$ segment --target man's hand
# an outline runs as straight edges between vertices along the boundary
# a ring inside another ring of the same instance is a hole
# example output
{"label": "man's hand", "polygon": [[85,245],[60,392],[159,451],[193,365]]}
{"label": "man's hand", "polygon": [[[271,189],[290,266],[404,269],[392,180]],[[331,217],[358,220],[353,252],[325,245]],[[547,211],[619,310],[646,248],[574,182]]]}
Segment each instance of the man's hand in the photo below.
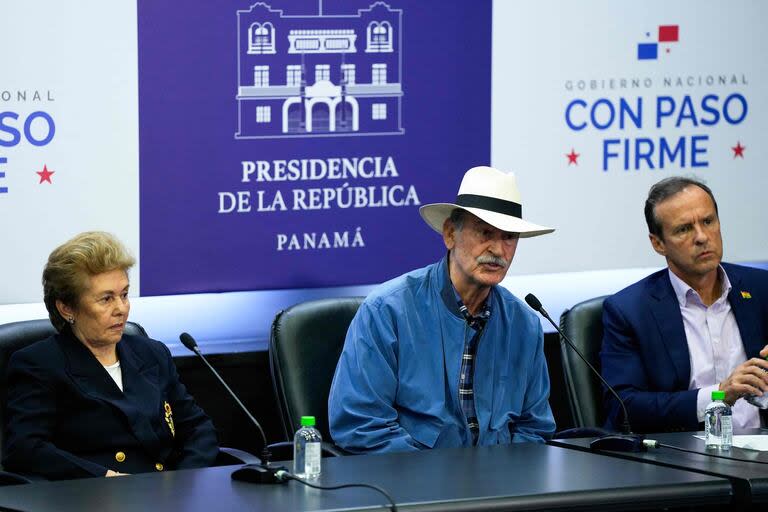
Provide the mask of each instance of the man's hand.
{"label": "man's hand", "polygon": [[125,476],[129,474],[127,473],[122,473],[111,470],[108,470],[105,475],[105,477],[110,477]]}
{"label": "man's hand", "polygon": [[719,384],[719,389],[726,392],[725,401],[727,404],[732,405],[740,398],[747,395],[755,395],[760,396],[768,390],[768,362],[765,358],[768,354],[768,344],[760,351],[760,355],[764,359],[756,358],[752,358],[738,366],[724,381]]}

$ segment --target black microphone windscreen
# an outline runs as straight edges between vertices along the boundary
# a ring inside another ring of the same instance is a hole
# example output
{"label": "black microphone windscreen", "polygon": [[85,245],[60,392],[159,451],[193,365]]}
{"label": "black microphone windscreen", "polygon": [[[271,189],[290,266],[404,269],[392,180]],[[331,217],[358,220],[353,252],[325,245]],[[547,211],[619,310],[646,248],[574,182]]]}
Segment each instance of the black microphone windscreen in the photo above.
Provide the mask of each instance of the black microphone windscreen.
{"label": "black microphone windscreen", "polygon": [[197,348],[197,344],[193,337],[189,333],[183,332],[179,337],[180,340],[185,347],[191,351],[195,352]]}
{"label": "black microphone windscreen", "polygon": [[538,312],[540,311],[542,307],[541,303],[537,297],[530,293],[525,296],[525,300],[528,305],[533,309]]}

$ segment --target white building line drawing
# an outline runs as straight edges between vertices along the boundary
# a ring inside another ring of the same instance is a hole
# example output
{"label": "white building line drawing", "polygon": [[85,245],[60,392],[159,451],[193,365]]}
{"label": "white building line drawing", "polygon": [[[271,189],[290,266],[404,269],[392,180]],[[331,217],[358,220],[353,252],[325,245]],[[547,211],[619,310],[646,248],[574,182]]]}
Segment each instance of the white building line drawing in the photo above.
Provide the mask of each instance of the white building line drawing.
{"label": "white building line drawing", "polygon": [[403,89],[402,82],[402,10],[393,8],[379,0],[351,15],[324,15],[320,1],[317,15],[288,15],[281,9],[274,9],[266,2],[257,2],[247,10],[237,10],[238,66],[237,108],[239,121],[235,139],[335,136],[400,135],[405,133],[402,122]]}

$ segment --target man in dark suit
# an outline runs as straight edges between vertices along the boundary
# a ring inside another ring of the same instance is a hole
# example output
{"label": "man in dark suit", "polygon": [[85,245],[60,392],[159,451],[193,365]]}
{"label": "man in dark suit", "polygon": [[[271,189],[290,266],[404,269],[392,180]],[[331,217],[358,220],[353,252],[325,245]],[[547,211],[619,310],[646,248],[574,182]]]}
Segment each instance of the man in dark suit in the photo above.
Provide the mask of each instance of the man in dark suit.
{"label": "man in dark suit", "polygon": [[[711,191],[705,184],[689,178],[670,177],[651,187],[645,206],[650,241],[655,251],[666,258],[668,268],[655,273],[619,292],[605,301],[603,315],[604,334],[601,356],[603,376],[617,391],[625,402],[633,429],[642,432],[655,432],[700,429],[713,390],[725,390],[727,403],[733,406],[734,428],[760,427],[759,409],[741,398],[748,395],[761,395],[768,390],[768,345],[768,271],[721,262],[723,250],[717,204]],[[623,419],[619,403],[606,391],[604,398],[607,414],[606,427],[616,429]]]}

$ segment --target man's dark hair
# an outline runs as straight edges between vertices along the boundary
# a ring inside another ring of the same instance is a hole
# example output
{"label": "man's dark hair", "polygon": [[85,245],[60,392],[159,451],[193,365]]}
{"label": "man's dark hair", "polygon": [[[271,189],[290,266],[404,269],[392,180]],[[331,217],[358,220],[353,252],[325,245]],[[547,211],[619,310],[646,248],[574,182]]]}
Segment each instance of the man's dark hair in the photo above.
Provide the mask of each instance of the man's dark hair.
{"label": "man's dark hair", "polygon": [[710,188],[702,182],[692,178],[674,176],[664,179],[653,185],[649,191],[645,204],[644,213],[649,232],[663,240],[662,227],[655,215],[655,209],[658,204],[675,195],[690,186],[697,186],[706,192],[710,197],[714,205],[716,212],[719,216],[717,203]]}
{"label": "man's dark hair", "polygon": [[467,217],[468,213],[467,211],[459,208],[456,208],[451,211],[450,217],[450,221],[453,223],[454,227],[457,231],[461,231],[463,229],[464,223]]}

